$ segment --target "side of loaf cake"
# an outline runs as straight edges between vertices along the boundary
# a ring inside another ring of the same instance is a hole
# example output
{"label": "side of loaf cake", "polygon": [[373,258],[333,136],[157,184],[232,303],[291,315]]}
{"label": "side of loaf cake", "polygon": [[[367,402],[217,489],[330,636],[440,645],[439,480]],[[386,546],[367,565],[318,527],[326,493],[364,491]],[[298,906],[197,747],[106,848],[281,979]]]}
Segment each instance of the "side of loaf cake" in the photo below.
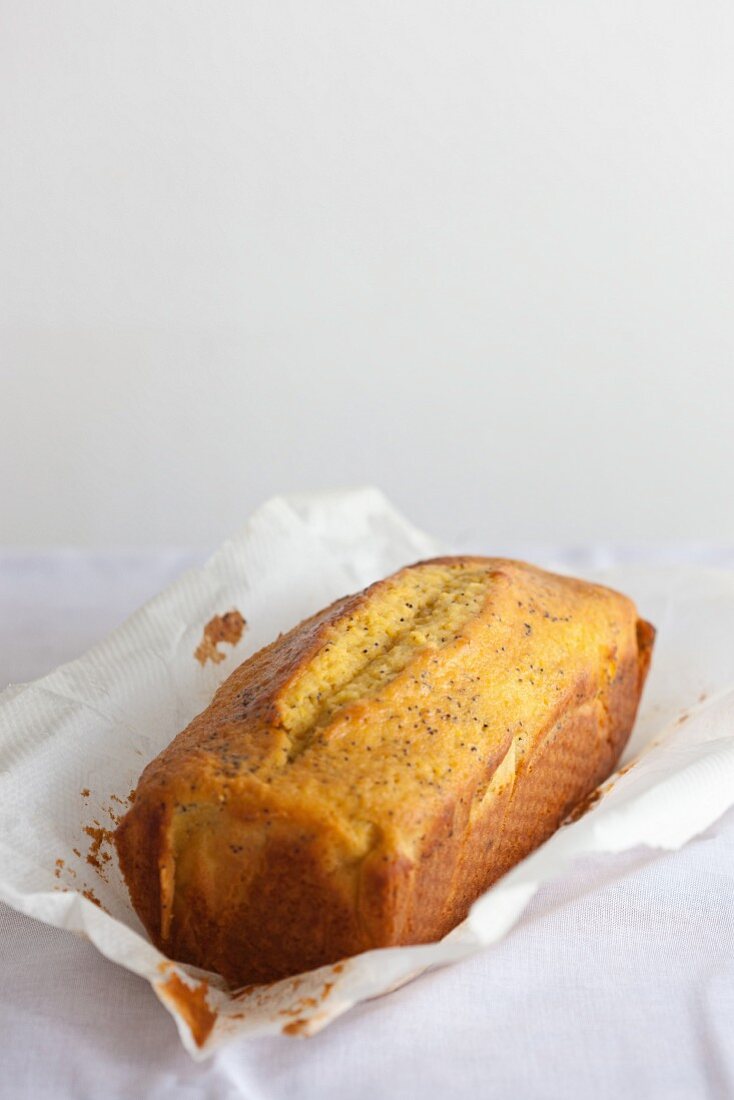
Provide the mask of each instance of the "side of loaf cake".
{"label": "side of loaf cake", "polygon": [[219,688],[211,704],[143,771],[133,805],[116,830],[117,851],[131,899],[153,941],[170,957],[221,973],[233,986],[282,978],[378,946],[424,942],[440,938],[465,916],[474,898],[555,830],[570,811],[611,773],[631,731],[650,658],[655,633],[627,598],[608,589],[504,559],[450,557],[419,563],[335,603],[245,661]]}

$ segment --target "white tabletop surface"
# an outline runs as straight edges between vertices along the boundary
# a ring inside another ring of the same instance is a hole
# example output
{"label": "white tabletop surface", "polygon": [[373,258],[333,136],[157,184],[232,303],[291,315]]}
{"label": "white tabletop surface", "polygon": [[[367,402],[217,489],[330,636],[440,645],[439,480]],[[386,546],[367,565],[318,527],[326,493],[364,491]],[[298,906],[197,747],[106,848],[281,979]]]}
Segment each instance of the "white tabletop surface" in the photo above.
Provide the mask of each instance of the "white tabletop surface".
{"label": "white tabletop surface", "polygon": [[[734,1096],[734,811],[676,854],[644,850],[593,859],[539,893],[507,939],[478,957],[423,977],[397,992],[357,1008],[314,1038],[237,1041],[205,1064],[195,1065],[182,1049],[172,1021],[145,982],[105,960],[89,943],[0,907],[0,1096],[9,1098],[134,1097],[355,1100],[384,1098],[479,1097],[664,1097],[668,1100]],[[0,684],[34,678],[81,652],[202,554],[183,551],[110,553],[5,551],[0,554]],[[523,556],[581,567],[642,554],[636,550],[522,548]],[[732,566],[732,551],[689,548],[644,553]]]}

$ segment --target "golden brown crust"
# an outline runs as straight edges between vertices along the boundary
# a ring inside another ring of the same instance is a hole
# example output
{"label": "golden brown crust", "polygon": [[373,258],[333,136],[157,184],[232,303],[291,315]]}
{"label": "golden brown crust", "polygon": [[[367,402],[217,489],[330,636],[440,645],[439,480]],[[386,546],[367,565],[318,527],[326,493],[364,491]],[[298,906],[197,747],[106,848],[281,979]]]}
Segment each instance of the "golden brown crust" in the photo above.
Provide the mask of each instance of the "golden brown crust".
{"label": "golden brown crust", "polygon": [[[632,601],[609,590],[505,559],[439,558],[413,566],[325,609],[247,660],[220,688],[211,704],[144,770],[134,804],[117,829],[116,843],[131,899],[154,942],[170,956],[222,973],[232,985],[277,979],[375,946],[436,940],[463,918],[475,897],[556,829],[568,812],[612,771],[631,730],[650,659],[655,630],[638,618]],[[344,630],[406,578],[427,575],[440,566],[452,577],[480,578],[488,594],[454,636],[416,649],[408,664],[375,692],[336,709],[298,741],[286,707],[300,679]]]}

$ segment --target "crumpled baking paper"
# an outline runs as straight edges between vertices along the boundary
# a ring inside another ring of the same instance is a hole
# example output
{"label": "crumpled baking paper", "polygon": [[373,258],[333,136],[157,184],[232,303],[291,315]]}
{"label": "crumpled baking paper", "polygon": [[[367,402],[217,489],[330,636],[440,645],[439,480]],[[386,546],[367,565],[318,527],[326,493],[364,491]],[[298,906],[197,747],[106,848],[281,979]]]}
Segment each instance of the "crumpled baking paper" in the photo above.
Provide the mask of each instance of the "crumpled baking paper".
{"label": "crumpled baking paper", "polygon": [[[144,766],[208,703],[217,685],[246,657],[309,614],[407,563],[446,550],[405,521],[376,489],[271,500],[201,568],[188,572],[87,654],[33,683],[10,687],[0,698],[0,900],[40,920],[86,936],[108,958],[147,979],[176,1022],[183,1045],[195,1059],[205,1058],[229,1038],[270,1034],[311,1035],[360,1001],[391,991],[427,969],[463,958],[495,942],[510,929],[541,884],[560,874],[579,856],[646,845],[673,850],[706,828],[734,802],[734,663],[730,657],[734,623],[734,574],[705,569],[628,567],[598,573],[595,577],[630,594],[658,629],[656,651],[639,718],[621,770],[589,801],[586,814],[569,823],[479,899],[464,922],[439,944],[375,950],[282,982],[231,992],[217,976],[168,959],[152,946],[130,904],[118,870],[110,835]],[[235,610],[247,621],[240,641],[222,640],[200,649],[207,623]]]}

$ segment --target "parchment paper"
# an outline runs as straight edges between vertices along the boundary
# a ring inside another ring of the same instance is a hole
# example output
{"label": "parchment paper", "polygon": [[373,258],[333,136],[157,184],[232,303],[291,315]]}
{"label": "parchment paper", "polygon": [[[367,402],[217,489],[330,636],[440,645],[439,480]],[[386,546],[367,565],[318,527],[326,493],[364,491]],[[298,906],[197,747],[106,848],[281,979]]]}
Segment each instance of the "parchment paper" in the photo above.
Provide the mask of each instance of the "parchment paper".
{"label": "parchment paper", "polygon": [[[277,984],[231,993],[217,977],[167,959],[151,945],[131,907],[116,864],[110,836],[144,765],[208,703],[217,685],[247,656],[307,615],[407,563],[446,550],[405,521],[376,489],[270,501],[200,569],[185,574],[90,652],[31,684],[10,687],[0,698],[0,899],[24,913],[90,938],[103,955],[147,979],[175,1020],[184,1046],[198,1060],[235,1035],[311,1035],[355,1004],[393,989],[430,967],[447,964],[483,949],[508,931],[540,884],[563,872],[578,856],[648,845],[672,850],[706,828],[734,801],[734,576],[716,570],[625,568],[597,574],[597,578],[630,594],[658,629],[656,652],[639,719],[620,772],[603,787],[584,815],[566,826],[476,902],[467,920],[438,945],[377,950]],[[247,620],[239,642],[219,642],[203,665],[194,655],[211,620],[235,610]]]}

